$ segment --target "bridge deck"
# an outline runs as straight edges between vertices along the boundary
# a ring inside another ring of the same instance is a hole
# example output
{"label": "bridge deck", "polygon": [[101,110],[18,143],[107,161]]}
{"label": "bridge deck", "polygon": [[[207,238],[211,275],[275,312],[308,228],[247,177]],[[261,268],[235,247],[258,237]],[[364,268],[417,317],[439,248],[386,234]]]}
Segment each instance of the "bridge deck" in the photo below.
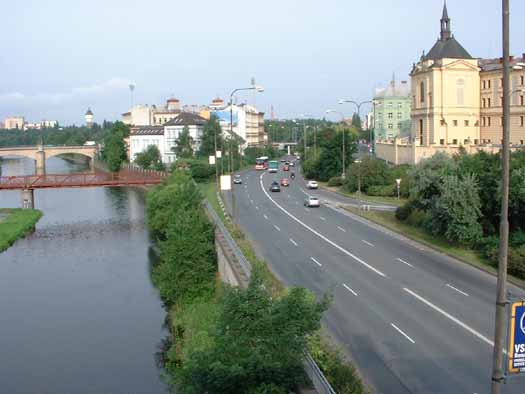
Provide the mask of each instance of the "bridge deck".
{"label": "bridge deck", "polygon": [[161,183],[166,176],[164,173],[152,171],[150,172],[143,172],[125,171],[118,173],[106,173],[102,172],[92,173],[68,174],[33,175],[29,176],[4,176],[0,177],[0,190],[12,190],[46,188],[88,187],[105,186],[121,187],[137,185],[153,185]]}

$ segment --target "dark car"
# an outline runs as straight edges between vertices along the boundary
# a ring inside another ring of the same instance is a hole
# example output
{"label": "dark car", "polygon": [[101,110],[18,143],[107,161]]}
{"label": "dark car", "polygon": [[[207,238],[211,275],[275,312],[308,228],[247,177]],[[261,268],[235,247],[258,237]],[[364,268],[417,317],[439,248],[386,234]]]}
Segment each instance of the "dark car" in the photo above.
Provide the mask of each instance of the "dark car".
{"label": "dark car", "polygon": [[274,183],[273,181],[270,187],[270,191],[273,192],[280,192],[280,187],[278,182],[274,181]]}

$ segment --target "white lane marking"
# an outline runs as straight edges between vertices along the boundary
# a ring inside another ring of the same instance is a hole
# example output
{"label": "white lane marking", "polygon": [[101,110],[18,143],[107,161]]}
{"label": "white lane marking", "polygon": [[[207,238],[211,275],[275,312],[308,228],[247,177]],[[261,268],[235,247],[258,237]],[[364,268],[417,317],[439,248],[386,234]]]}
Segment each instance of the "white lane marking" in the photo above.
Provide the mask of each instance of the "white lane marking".
{"label": "white lane marking", "polygon": [[395,325],[396,324],[391,323],[391,326],[401,334],[412,343],[415,344],[415,341],[411,338],[405,333]]}
{"label": "white lane marking", "polygon": [[277,231],[281,231],[281,230],[278,226],[274,225],[274,227]]}
{"label": "white lane marking", "polygon": [[263,217],[267,220],[268,220],[268,216],[265,214],[263,214]]}
{"label": "white lane marking", "polygon": [[257,209],[255,210],[259,210],[259,207],[258,206],[254,207]]}
{"label": "white lane marking", "polygon": [[273,202],[276,206],[288,216],[319,237],[337,249],[350,257],[367,268],[371,270],[380,276],[386,278],[387,276],[379,270],[370,265],[358,257],[321,234],[291,214],[275,201],[268,193],[265,189],[262,180],[264,174],[261,174],[260,179],[260,185],[263,191],[269,200]]}
{"label": "white lane marking", "polygon": [[320,220],[326,221],[326,218],[322,217],[320,217]]}
{"label": "white lane marking", "polygon": [[357,296],[357,293],[348,286],[345,284],[343,284],[343,288],[344,287],[355,296]]}
{"label": "white lane marking", "polygon": [[411,290],[407,288],[403,288],[403,290],[415,297],[417,299],[436,311],[440,313],[452,321],[472,334],[480,339],[484,342],[494,347],[494,342],[489,339],[469,326],[453,316],[446,312],[442,309],[428,301]]}
{"label": "white lane marking", "polygon": [[342,231],[342,232],[346,232],[347,231],[343,228],[339,226],[338,225],[338,229]]}
{"label": "white lane marking", "polygon": [[470,295],[449,284],[446,284],[446,286],[450,288],[463,295],[468,297]]}
{"label": "white lane marking", "polygon": [[250,198],[250,203],[253,204],[253,200],[251,199]]}
{"label": "white lane marking", "polygon": [[396,260],[404,264],[413,268],[415,267],[411,264],[399,258],[396,258]]}
{"label": "white lane marking", "polygon": [[371,243],[365,240],[362,240],[362,242],[369,246],[373,247],[375,246]]}
{"label": "white lane marking", "polygon": [[311,257],[309,258],[320,267],[322,267],[322,264],[318,262],[315,258]]}
{"label": "white lane marking", "polygon": [[296,246],[298,246],[298,245],[294,240],[290,238],[290,240],[289,238],[290,242]]}

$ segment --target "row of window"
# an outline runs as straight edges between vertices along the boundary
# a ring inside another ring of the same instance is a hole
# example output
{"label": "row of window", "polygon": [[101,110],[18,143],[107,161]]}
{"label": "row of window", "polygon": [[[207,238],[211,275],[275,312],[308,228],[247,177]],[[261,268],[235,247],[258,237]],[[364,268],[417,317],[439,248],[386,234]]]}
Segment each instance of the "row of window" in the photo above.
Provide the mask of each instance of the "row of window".
{"label": "row of window", "polygon": [[[492,123],[492,117],[482,117],[482,122],[481,122],[483,127],[490,127]],[[519,117],[519,121],[518,123],[520,127],[525,127],[525,116],[521,116]],[[503,117],[500,117],[499,120],[499,126],[502,126],[503,124]]]}
{"label": "row of window", "polygon": [[[394,103],[390,102],[387,104],[387,108],[393,108],[393,104]],[[401,102],[397,104],[397,108],[401,109],[402,107],[403,109],[403,102],[402,104]],[[376,105],[381,106],[381,102],[380,102]]]}
{"label": "row of window", "polygon": [[[519,140],[519,142],[513,143],[514,142],[510,141],[511,144],[524,145],[524,140]],[[483,138],[482,143],[485,144],[489,143],[488,144],[492,143],[491,139],[484,139]],[[502,140],[501,138],[500,143],[503,144],[503,139]]]}
{"label": "row of window", "polygon": [[[388,119],[392,119],[394,118],[394,114],[393,112],[389,112],[388,114],[387,112]],[[397,119],[402,119],[403,115],[403,113],[399,112],[397,114]],[[380,111],[378,114],[378,118],[381,118],[383,114]]]}
{"label": "row of window", "polygon": [[[388,129],[394,129],[394,124],[392,123],[388,123],[390,124],[387,124]],[[378,123],[378,129],[383,129],[383,125],[382,123]],[[401,129],[402,127],[402,123],[397,123],[397,129]]]}
{"label": "row of window", "polygon": [[[491,106],[491,98],[482,98],[482,108],[490,108]],[[524,97],[525,96],[521,95],[519,97],[519,104],[520,106],[524,106]],[[503,96],[500,96],[499,99],[499,106],[503,106]]]}
{"label": "row of window", "polygon": [[[469,145],[472,141],[469,139],[464,139],[463,144],[465,145]],[[453,139],[452,141],[452,145],[457,145],[458,143],[458,139]],[[440,145],[445,145],[445,139],[440,139]],[[478,139],[474,139],[474,145],[478,145]]]}
{"label": "row of window", "polygon": [[[491,89],[491,80],[482,80],[482,89]],[[521,74],[520,79],[520,85],[523,86],[525,85],[525,76]],[[503,85],[503,78],[500,78],[499,83],[499,84],[500,89]]]}

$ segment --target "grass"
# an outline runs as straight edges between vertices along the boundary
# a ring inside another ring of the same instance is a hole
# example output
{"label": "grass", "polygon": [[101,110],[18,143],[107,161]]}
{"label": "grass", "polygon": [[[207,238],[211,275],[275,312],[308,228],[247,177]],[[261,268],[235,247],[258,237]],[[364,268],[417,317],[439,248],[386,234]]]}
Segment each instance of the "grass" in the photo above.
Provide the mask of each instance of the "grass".
{"label": "grass", "polygon": [[[383,226],[393,231],[401,234],[411,239],[447,255],[488,272],[495,274],[497,271],[488,261],[484,259],[474,250],[465,248],[452,244],[443,238],[432,235],[420,228],[398,221],[395,216],[395,212],[373,211],[364,211],[351,207],[345,207],[346,210],[365,218],[375,223]],[[508,279],[519,286],[525,286],[525,281],[510,275]]]}
{"label": "grass", "polygon": [[0,220],[0,252],[2,252],[12,245],[17,240],[23,237],[34,229],[35,225],[42,216],[42,212],[38,210],[24,209],[0,209],[0,216],[8,215],[6,217]]}
{"label": "grass", "polygon": [[402,198],[398,199],[394,197],[369,196],[363,193],[359,194],[358,192],[353,193],[346,191],[341,187],[332,187],[327,185],[327,182],[317,182],[324,188],[330,190],[344,196],[373,204],[381,204],[397,206],[402,206],[407,200]]}

